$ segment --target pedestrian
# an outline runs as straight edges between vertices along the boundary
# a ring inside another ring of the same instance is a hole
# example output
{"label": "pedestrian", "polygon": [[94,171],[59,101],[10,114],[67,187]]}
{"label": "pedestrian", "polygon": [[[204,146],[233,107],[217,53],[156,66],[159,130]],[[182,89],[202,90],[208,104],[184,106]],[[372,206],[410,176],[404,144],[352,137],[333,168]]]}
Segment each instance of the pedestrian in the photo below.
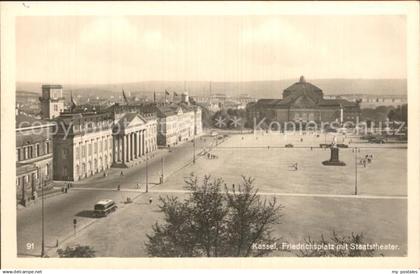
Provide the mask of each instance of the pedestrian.
{"label": "pedestrian", "polygon": [[233,191],[235,191],[235,184],[232,184]]}
{"label": "pedestrian", "polygon": [[120,185],[118,185],[117,188],[118,191],[120,191]]}
{"label": "pedestrian", "polygon": [[137,189],[140,189],[140,185],[138,183],[137,185]]}
{"label": "pedestrian", "polygon": [[121,170],[120,176],[124,176],[123,170],[122,172]]}
{"label": "pedestrian", "polygon": [[312,145],[310,148],[311,152],[313,149]]}
{"label": "pedestrian", "polygon": [[366,168],[366,158],[365,160],[364,158],[363,163],[364,168]]}
{"label": "pedestrian", "polygon": [[151,196],[149,199],[149,204],[152,204],[153,200]]}
{"label": "pedestrian", "polygon": [[297,172],[298,168],[298,163],[296,161],[295,165],[295,169]]}
{"label": "pedestrian", "polygon": [[303,142],[303,138],[300,138],[300,142]]}

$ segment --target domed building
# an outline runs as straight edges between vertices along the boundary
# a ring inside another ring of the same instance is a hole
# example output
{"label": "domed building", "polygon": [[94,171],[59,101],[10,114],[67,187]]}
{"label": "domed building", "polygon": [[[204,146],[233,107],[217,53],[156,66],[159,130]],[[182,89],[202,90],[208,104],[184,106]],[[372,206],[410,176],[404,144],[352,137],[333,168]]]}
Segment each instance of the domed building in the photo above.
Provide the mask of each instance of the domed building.
{"label": "domed building", "polygon": [[293,122],[305,124],[309,122],[314,122],[318,124],[322,122],[337,122],[342,123],[348,121],[355,121],[360,115],[360,107],[358,103],[342,99],[324,99],[323,91],[319,87],[307,82],[302,75],[298,81],[284,90],[282,99],[260,99],[255,104],[251,105],[249,109],[253,117],[257,118],[257,122],[264,118],[270,121],[276,121],[281,123],[286,122]]}

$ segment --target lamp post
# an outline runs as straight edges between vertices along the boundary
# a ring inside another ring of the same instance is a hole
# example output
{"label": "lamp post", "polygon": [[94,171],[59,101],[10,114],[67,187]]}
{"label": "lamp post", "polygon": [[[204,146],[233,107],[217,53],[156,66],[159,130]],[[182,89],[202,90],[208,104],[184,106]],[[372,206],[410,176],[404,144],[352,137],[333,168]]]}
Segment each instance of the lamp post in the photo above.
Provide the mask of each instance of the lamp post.
{"label": "lamp post", "polygon": [[193,140],[193,164],[195,164],[196,158],[195,154],[196,150],[196,148],[195,137]]}
{"label": "lamp post", "polygon": [[162,184],[164,180],[164,159],[162,156],[161,161],[161,179],[160,183]]}
{"label": "lamp post", "polygon": [[43,179],[42,172],[40,172],[40,168],[37,166],[36,165],[37,172],[39,176],[39,178],[38,179],[41,184],[41,257],[44,257],[45,255],[45,249],[44,222],[44,183]]}
{"label": "lamp post", "polygon": [[358,171],[357,164],[357,156],[358,148],[356,147],[354,148],[355,156],[355,190],[354,195],[357,195],[358,189],[357,191],[358,178],[358,174],[357,176]]}

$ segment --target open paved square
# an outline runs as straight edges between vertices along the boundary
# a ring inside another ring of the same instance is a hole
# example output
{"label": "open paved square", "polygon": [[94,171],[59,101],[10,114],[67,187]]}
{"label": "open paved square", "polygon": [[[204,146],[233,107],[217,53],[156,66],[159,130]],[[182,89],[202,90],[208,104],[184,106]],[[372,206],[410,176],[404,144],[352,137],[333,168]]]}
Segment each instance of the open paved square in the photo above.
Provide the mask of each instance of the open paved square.
{"label": "open paved square", "polygon": [[[167,177],[163,185],[153,185],[150,189],[150,193],[137,195],[133,204],[124,205],[118,212],[100,220],[63,244],[68,245],[79,243],[94,246],[98,256],[111,256],[132,257],[147,256],[143,245],[147,239],[146,234],[151,232],[151,225],[162,220],[157,204],[160,195],[174,195],[183,197],[184,178],[193,173],[198,176],[209,175],[223,178],[228,187],[241,182],[241,175],[253,177],[260,193],[268,197],[275,196],[284,207],[281,223],[274,227],[273,232],[278,238],[291,243],[302,243],[306,237],[319,238],[321,234],[328,237],[334,231],[342,234],[363,233],[369,243],[398,245],[398,250],[380,252],[376,255],[397,256],[405,256],[407,244],[407,206],[406,149],[392,145],[375,145],[364,143],[358,143],[357,139],[352,140],[349,148],[340,149],[340,159],[347,164],[343,167],[335,167],[323,166],[321,162],[330,158],[330,151],[319,148],[319,143],[331,142],[333,136],[300,135],[288,136],[274,135],[233,135],[228,137],[216,147],[210,146],[210,142],[204,142],[197,149],[197,153],[206,150],[217,157],[209,160],[206,156],[197,156],[195,164],[190,164]],[[359,147],[357,162],[358,196],[354,195],[355,178],[356,174],[355,157],[353,150],[355,146]],[[367,154],[373,156],[373,160],[365,167],[358,161]],[[294,253],[275,251],[272,256],[295,256]],[[285,144],[294,144],[294,148],[284,148]],[[291,168],[293,163],[298,163],[298,170]],[[152,205],[147,204],[150,197],[154,200]],[[348,137],[343,142],[350,142]]]}

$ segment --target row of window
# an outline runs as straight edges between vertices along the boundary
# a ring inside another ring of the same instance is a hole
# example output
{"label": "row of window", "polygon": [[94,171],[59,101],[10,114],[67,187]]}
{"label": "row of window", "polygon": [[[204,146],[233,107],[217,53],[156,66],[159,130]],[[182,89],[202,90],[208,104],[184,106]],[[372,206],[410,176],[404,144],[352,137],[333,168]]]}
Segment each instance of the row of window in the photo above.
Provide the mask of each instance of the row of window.
{"label": "row of window", "polygon": [[[50,143],[48,142],[43,142],[45,143],[40,143],[19,147],[16,151],[17,161],[21,161],[28,160],[30,159],[39,157],[43,155],[51,153],[50,152]],[[42,144],[44,148],[42,154],[41,148]]]}
{"label": "row of window", "polygon": [[[37,182],[39,187],[41,186],[41,180],[37,180],[39,176],[38,172],[34,172],[33,173],[20,176],[17,176],[16,180],[16,184],[19,188],[20,187],[24,184]],[[50,167],[48,163],[44,168],[41,168],[41,170],[39,172],[43,172],[44,176],[45,179],[49,178],[50,172]],[[44,180],[44,185],[46,181],[47,180]]]}
{"label": "row of window", "polygon": [[91,139],[89,144],[87,140],[83,145],[81,141],[79,144],[80,145],[75,148],[76,159],[80,159],[80,150],[81,152],[81,157],[85,159],[86,155],[91,156],[93,151],[94,155],[98,153],[98,150],[101,154],[102,152],[112,148],[112,138],[101,139],[97,138],[95,141],[95,139]]}
{"label": "row of window", "polygon": [[[76,178],[84,176],[88,176],[88,173],[96,173],[100,170],[103,170],[109,168],[110,164],[110,162],[109,162],[112,158],[111,153],[109,156],[109,159],[107,155],[104,156],[104,161],[102,161],[102,158],[99,158],[99,162],[96,158],[93,162],[93,167],[92,165],[92,161],[89,161],[87,164],[84,162],[79,165],[76,165],[75,172],[75,176]],[[67,176],[67,170],[64,171],[64,176]]]}

